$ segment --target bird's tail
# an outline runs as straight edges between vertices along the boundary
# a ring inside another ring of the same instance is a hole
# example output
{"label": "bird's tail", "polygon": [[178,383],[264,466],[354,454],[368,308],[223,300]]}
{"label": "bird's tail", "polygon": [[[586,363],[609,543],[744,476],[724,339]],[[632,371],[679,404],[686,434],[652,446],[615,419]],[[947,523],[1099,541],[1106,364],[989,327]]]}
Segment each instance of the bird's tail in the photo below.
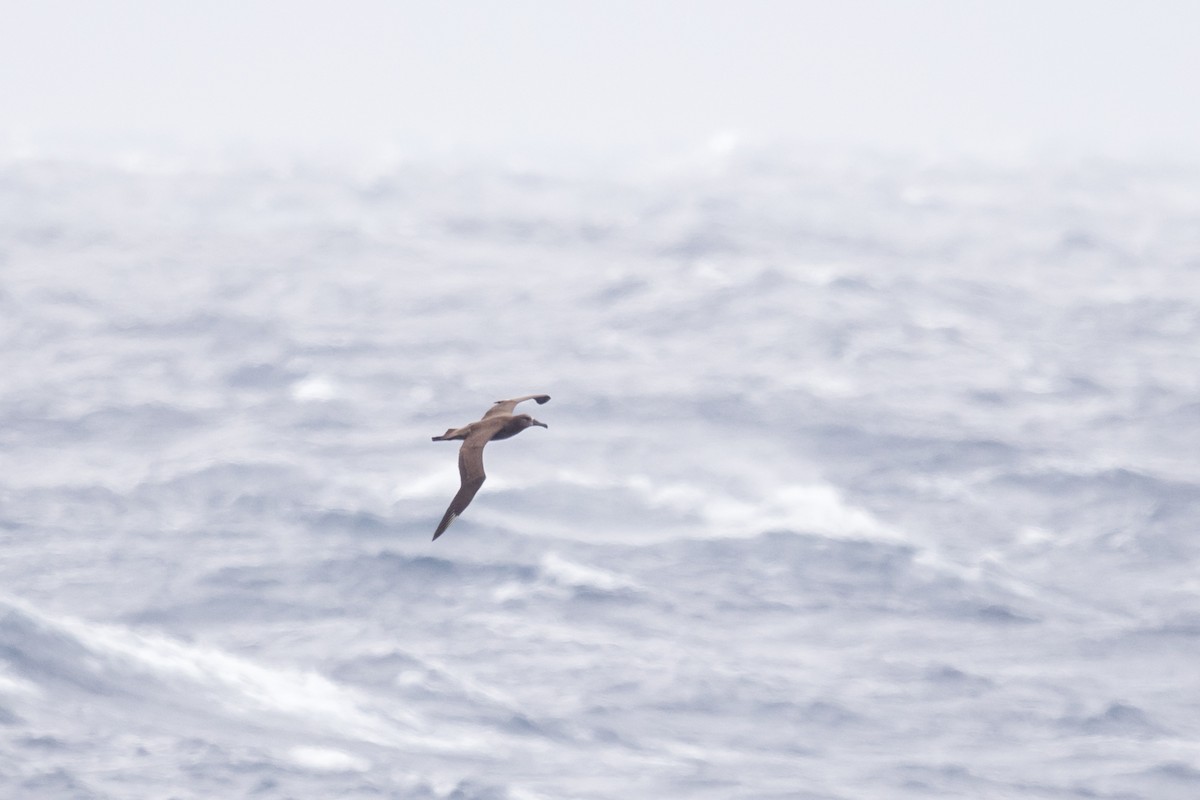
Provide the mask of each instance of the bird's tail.
{"label": "bird's tail", "polygon": [[432,441],[437,441],[458,440],[465,439],[468,431],[464,428],[454,429],[453,428],[447,430],[443,435],[432,437]]}

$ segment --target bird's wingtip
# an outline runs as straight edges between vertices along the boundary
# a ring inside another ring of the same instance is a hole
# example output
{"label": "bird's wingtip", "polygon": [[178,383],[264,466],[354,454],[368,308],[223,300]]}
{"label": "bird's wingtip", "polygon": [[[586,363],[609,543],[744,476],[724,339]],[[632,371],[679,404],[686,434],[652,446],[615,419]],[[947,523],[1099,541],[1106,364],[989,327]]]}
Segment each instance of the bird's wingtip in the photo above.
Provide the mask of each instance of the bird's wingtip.
{"label": "bird's wingtip", "polygon": [[538,404],[544,404],[552,398],[548,395],[544,395],[534,398]]}
{"label": "bird's wingtip", "polygon": [[434,534],[432,540],[435,541],[446,531],[459,515],[456,513],[448,512],[447,516],[442,520]]}

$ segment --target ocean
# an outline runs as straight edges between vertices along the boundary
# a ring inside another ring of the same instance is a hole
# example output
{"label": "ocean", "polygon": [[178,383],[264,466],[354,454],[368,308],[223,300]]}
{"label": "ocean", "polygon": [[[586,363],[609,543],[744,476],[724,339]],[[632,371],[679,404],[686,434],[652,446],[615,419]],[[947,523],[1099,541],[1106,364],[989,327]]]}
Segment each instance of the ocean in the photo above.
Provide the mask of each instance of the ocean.
{"label": "ocean", "polygon": [[[0,795],[24,798],[419,798],[423,800],[560,800],[564,798],[1098,798],[1192,800],[1200,787],[1200,170],[1168,163],[1041,156],[1003,162],[758,147],[554,164],[446,157],[363,163],[298,158],[165,160],[7,157],[0,165]],[[430,536],[458,485],[456,446],[429,438],[480,417],[494,400],[543,391],[554,399],[529,410],[548,425],[486,447],[487,483],[437,543]]]}

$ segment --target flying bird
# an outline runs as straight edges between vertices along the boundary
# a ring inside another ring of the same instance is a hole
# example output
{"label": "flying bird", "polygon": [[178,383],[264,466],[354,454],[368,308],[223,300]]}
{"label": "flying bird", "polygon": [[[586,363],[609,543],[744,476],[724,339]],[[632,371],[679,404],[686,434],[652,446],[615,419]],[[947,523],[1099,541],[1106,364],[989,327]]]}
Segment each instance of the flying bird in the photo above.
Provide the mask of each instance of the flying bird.
{"label": "flying bird", "polygon": [[444,435],[431,437],[433,441],[463,440],[459,455],[460,488],[446,511],[433,536],[435,541],[467,507],[486,479],[483,463],[483,448],[489,441],[509,438],[532,426],[549,427],[527,414],[513,414],[517,404],[533,399],[540,405],[550,400],[550,396],[543,394],[525,396],[496,402],[481,419],[459,428],[448,429]]}

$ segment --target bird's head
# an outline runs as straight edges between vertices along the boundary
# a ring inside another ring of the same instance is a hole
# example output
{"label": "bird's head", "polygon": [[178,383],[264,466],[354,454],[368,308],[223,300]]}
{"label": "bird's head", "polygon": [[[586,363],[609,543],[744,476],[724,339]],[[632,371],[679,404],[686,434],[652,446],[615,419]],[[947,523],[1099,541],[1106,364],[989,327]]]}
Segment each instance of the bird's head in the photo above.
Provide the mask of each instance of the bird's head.
{"label": "bird's head", "polygon": [[548,429],[548,425],[535,419],[527,414],[520,414],[515,417],[522,429],[534,426],[539,426]]}

